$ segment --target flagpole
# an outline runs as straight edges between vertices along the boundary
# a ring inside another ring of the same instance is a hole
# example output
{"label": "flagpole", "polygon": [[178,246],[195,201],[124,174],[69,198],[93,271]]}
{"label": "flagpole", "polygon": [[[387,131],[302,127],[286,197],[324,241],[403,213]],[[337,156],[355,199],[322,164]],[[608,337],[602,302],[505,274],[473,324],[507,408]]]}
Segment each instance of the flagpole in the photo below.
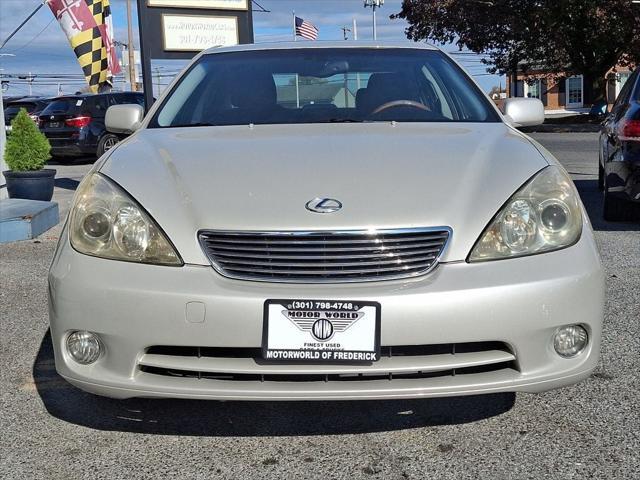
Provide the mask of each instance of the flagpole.
{"label": "flagpole", "polygon": [[[358,40],[357,22],[355,16],[352,20],[353,24],[353,40],[356,41]],[[361,87],[360,76],[360,72],[356,73],[356,93]]]}
{"label": "flagpole", "polygon": [[128,64],[130,84],[130,91],[137,92],[137,81],[135,59],[135,53],[133,37],[133,29],[132,20],[131,5],[130,0],[127,0],[126,4],[127,16],[127,24],[128,46]]}
{"label": "flagpole", "polygon": [[47,2],[47,0],[43,0],[20,24],[2,43],[0,46],[0,51],[4,47],[9,40],[36,14]]}
{"label": "flagpole", "polygon": [[[296,98],[296,108],[300,108],[299,82],[299,76],[297,72],[295,75]],[[292,11],[292,16],[293,24],[292,22],[293,32],[293,41],[295,42],[297,41],[296,28],[296,20],[295,11]]]}
{"label": "flagpole", "polygon": [[294,42],[297,41],[296,29],[295,12],[296,11],[292,11],[292,18],[293,24],[292,22],[293,31],[292,29],[293,36],[293,40]]}

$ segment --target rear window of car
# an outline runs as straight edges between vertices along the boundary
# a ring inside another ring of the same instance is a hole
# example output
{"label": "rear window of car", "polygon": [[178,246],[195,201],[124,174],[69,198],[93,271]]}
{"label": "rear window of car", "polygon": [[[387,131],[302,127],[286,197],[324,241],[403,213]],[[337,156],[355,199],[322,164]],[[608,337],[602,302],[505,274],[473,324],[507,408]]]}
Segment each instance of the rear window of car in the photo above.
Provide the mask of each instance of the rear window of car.
{"label": "rear window of car", "polygon": [[313,48],[315,49],[264,50],[208,54],[200,58],[181,79],[169,94],[150,123],[151,128],[209,125],[273,124],[394,121],[403,122],[499,122],[499,117],[485,96],[463,71],[441,52],[423,49]]}
{"label": "rear window of car", "polygon": [[5,115],[16,115],[22,107],[29,113],[33,111],[36,107],[36,103],[12,103],[6,107],[5,111]]}
{"label": "rear window of car", "polygon": [[144,106],[144,96],[139,94],[129,93],[125,93],[121,94],[114,95],[113,99],[115,104],[134,104]]}
{"label": "rear window of car", "polygon": [[43,115],[50,115],[56,113],[62,113],[73,114],[78,113],[83,104],[85,100],[81,98],[61,98],[52,101],[41,113]]}

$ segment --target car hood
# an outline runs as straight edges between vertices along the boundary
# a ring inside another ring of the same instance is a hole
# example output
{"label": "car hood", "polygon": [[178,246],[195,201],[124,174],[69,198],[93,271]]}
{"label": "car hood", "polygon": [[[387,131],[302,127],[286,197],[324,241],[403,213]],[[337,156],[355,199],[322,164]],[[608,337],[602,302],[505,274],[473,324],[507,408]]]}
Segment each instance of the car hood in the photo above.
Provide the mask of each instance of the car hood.
{"label": "car hood", "polygon": [[[127,190],[153,217],[168,235],[186,263],[209,264],[197,240],[197,232],[202,229],[277,231],[431,227],[448,226],[454,233],[441,261],[457,261],[465,258],[487,224],[509,197],[534,174],[547,165],[546,160],[527,138],[501,123],[426,124],[422,123],[361,123],[345,124],[264,125],[157,129],[143,129],[116,148],[99,170]],[[341,210],[328,214],[311,213],[304,205],[315,197],[338,199],[343,205]]]}

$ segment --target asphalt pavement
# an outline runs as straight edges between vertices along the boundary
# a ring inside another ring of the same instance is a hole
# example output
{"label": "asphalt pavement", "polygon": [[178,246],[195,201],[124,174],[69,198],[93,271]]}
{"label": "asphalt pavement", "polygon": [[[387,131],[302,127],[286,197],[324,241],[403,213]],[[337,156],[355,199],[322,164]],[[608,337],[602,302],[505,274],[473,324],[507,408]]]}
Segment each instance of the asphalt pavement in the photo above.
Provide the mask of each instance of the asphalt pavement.
{"label": "asphalt pavement", "polygon": [[[591,133],[551,133],[532,135],[556,155],[571,173],[590,215],[607,274],[607,300],[601,363],[591,378],[575,386],[536,395],[511,394],[405,401],[258,403],[134,399],[122,401],[96,397],[71,387],[55,373],[47,316],[46,274],[61,224],[36,240],[0,245],[0,476],[5,479],[108,479],[168,478],[187,479],[315,478],[454,479],[472,478],[493,479],[640,479],[640,224],[603,222],[600,196],[596,183],[596,135]],[[56,198],[64,216],[74,190],[90,164],[57,166]]]}

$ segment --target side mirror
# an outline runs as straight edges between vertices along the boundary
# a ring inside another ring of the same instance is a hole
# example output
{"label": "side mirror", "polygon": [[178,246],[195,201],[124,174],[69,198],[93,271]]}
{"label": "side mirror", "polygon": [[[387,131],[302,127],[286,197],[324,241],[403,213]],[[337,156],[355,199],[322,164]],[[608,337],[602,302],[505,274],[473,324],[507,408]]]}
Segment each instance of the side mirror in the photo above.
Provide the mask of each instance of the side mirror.
{"label": "side mirror", "polygon": [[130,134],[139,128],[144,117],[144,109],[140,105],[134,104],[123,104],[109,107],[106,113],[105,120],[106,129],[110,132],[120,134]]}
{"label": "side mirror", "polygon": [[533,126],[542,124],[545,119],[543,103],[539,99],[533,98],[508,98],[504,100],[503,112],[509,122],[516,127]]}

